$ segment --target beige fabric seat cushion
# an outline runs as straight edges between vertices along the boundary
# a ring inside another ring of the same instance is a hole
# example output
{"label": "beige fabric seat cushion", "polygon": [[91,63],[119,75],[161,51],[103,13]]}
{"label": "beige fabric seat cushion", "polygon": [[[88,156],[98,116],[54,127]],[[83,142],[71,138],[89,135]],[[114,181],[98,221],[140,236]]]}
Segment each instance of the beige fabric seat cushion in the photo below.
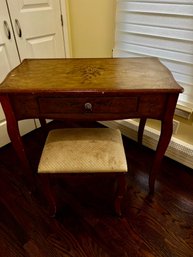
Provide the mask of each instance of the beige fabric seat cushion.
{"label": "beige fabric seat cushion", "polygon": [[39,164],[38,171],[40,173],[81,173],[104,172],[127,172],[127,166],[125,154],[120,131],[118,129],[102,128],[68,128],[66,129],[60,129],[52,130],[48,135],[41,157]]}

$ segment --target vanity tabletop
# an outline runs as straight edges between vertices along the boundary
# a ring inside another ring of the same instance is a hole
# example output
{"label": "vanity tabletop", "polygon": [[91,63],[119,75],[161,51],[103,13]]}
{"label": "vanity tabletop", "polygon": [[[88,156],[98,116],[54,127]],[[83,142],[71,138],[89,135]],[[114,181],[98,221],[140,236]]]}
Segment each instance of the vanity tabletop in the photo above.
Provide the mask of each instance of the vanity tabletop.
{"label": "vanity tabletop", "polygon": [[22,61],[22,63],[10,72],[0,86],[0,93],[14,93],[21,92],[25,93],[58,92],[82,92],[80,91],[89,92],[122,92],[126,93],[137,92],[147,92],[151,91],[162,92],[168,92],[179,93],[183,91],[183,88],[178,85],[171,73],[157,58],[151,57],[142,57],[137,58],[82,58],[78,59],[74,58],[70,59],[26,59]]}

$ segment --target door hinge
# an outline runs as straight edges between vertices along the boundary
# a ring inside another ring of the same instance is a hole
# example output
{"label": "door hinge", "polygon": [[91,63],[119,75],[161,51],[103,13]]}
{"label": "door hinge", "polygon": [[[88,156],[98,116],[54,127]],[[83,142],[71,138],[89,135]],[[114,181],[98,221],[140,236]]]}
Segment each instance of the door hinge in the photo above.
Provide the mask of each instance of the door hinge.
{"label": "door hinge", "polygon": [[63,15],[61,13],[61,24],[63,27]]}

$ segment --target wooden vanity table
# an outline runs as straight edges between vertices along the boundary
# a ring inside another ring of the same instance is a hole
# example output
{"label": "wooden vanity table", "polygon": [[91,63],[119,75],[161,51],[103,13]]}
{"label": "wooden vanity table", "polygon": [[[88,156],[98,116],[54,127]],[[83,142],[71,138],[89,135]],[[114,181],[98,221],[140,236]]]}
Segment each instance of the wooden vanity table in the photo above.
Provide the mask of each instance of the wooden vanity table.
{"label": "wooden vanity table", "polygon": [[161,120],[161,133],[157,147],[149,178],[149,189],[152,194],[154,191],[154,185],[157,173],[159,170],[160,164],[171,138],[173,124],[172,122],[178,96],[183,90],[176,82],[168,69],[156,58],[148,58],[108,58],[86,59],[26,59],[20,65],[10,72],[4,81],[0,86],[0,100],[6,116],[8,133],[20,160],[25,168],[29,168],[29,164],[18,128],[18,121],[23,119],[36,118],[43,119],[47,118],[51,119],[90,120],[102,121],[135,118],[140,118],[139,134],[138,137],[140,144],[142,141],[142,137],[145,124],[147,118]]}

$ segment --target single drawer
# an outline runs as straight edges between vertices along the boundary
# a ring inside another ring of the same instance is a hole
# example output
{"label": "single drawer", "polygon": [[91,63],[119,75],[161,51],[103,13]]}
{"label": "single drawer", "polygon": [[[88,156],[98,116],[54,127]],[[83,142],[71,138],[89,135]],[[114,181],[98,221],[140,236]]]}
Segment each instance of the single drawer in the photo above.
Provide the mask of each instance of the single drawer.
{"label": "single drawer", "polygon": [[137,111],[138,101],[138,97],[101,97],[95,98],[97,97],[81,97],[77,98],[73,97],[65,98],[67,97],[40,97],[38,100],[40,113],[44,114],[48,114],[75,113],[99,113],[97,114],[104,113],[125,113],[132,112],[132,113]]}

